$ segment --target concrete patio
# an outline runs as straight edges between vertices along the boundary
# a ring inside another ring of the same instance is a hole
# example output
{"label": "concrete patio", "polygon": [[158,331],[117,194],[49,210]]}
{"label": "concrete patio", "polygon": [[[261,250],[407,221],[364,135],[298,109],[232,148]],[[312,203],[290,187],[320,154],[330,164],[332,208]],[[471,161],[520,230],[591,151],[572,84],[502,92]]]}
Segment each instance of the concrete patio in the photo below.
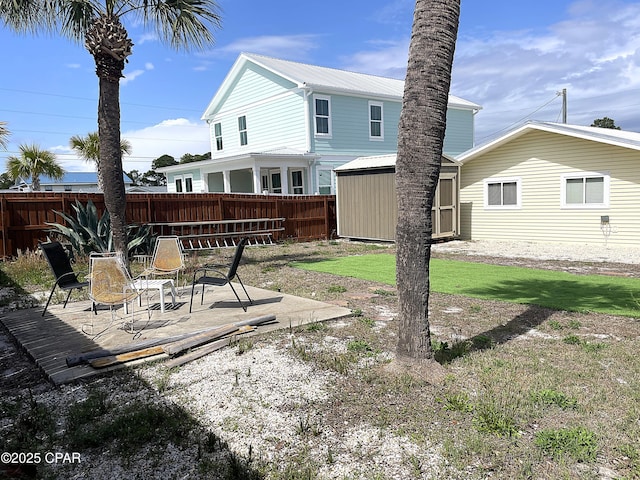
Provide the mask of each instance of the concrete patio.
{"label": "concrete patio", "polygon": [[[185,289],[172,306],[170,294],[166,295],[165,313],[161,312],[157,291],[151,292],[150,303],[151,317],[148,321],[145,296],[142,308],[135,306],[135,329],[143,329],[136,336],[120,328],[124,319],[131,319],[131,312],[125,316],[123,307],[117,307],[117,321],[103,333],[94,338],[82,332],[83,325],[93,324],[94,333],[98,333],[110,324],[112,316],[108,307],[98,306],[97,316],[92,313],[90,301],[70,302],[64,310],[61,304],[49,306],[46,316],[42,317],[42,308],[14,311],[1,316],[0,320],[51,381],[57,385],[92,376],[124,365],[98,369],[86,364],[69,367],[66,361],[67,357],[101,349],[108,350],[139,343],[143,345],[155,339],[163,339],[264,316],[275,315],[275,321],[258,327],[250,336],[274,330],[298,326],[314,322],[336,319],[350,315],[349,309],[330,304],[268,290],[247,286],[247,290],[253,302],[244,313],[229,286],[219,288],[207,288],[204,297],[204,305],[200,305],[200,288],[196,289],[193,302],[193,312],[189,314],[190,287]],[[158,360],[168,355],[162,354],[145,358],[141,361]],[[246,303],[241,287],[238,293]]]}

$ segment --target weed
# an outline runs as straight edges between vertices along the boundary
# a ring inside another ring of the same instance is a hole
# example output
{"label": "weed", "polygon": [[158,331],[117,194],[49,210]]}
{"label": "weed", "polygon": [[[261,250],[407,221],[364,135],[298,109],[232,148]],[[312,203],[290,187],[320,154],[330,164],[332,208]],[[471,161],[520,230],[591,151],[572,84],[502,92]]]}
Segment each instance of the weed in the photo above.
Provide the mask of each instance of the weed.
{"label": "weed", "polygon": [[478,335],[472,339],[472,343],[474,348],[479,349],[485,349],[493,347],[495,343],[491,338],[485,335]]}
{"label": "weed", "polygon": [[603,349],[607,348],[607,344],[603,343],[598,343],[586,342],[586,341],[582,343],[582,347],[586,352],[593,353],[597,352]]}
{"label": "weed", "polygon": [[470,313],[479,313],[482,311],[482,307],[479,305],[471,305],[469,308]]}
{"label": "weed", "polygon": [[321,431],[320,427],[315,423],[310,421],[308,414],[306,417],[300,417],[297,425],[296,426],[296,433],[301,436],[310,436],[308,435],[316,436],[320,435]]}
{"label": "weed", "polygon": [[343,293],[347,291],[346,287],[339,285],[330,285],[327,289],[328,293]]}
{"label": "weed", "polygon": [[576,398],[569,397],[563,393],[552,389],[543,389],[531,393],[531,398],[534,403],[546,405],[556,405],[564,410],[569,409],[576,409],[578,405]]}
{"label": "weed", "polygon": [[306,325],[306,330],[310,332],[323,332],[327,330],[328,328],[325,323],[317,321],[313,322]]}
{"label": "weed", "polygon": [[559,458],[564,455],[568,455],[578,461],[585,462],[595,460],[597,451],[597,440],[595,434],[586,428],[580,427],[556,429],[548,429],[537,432],[534,441],[535,445],[542,449],[547,454],[555,458]]}
{"label": "weed", "polygon": [[276,269],[275,267],[271,265],[267,265],[267,266],[262,267],[261,272],[264,273],[270,273],[275,271]]}
{"label": "weed", "polygon": [[347,351],[357,353],[368,353],[372,352],[372,348],[366,341],[362,340],[352,340],[347,343]]}
{"label": "weed", "polygon": [[473,425],[479,432],[511,437],[516,436],[518,431],[514,418],[497,405],[494,401],[481,401],[476,406],[476,415],[473,420]]}
{"label": "weed", "polygon": [[553,320],[549,321],[549,327],[553,330],[561,330],[564,328],[560,322],[556,320]]}
{"label": "weed", "polygon": [[580,321],[576,320],[570,320],[568,324],[569,328],[574,329],[580,329],[581,327],[582,326]]}
{"label": "weed", "polygon": [[396,294],[395,292],[387,290],[381,289],[375,289],[373,293],[384,297],[385,296],[395,296]]}
{"label": "weed", "polygon": [[253,349],[254,345],[254,341],[252,339],[242,338],[244,339],[237,340],[236,347],[237,345],[236,355],[241,355]]}
{"label": "weed", "polygon": [[372,319],[367,317],[360,317],[358,320],[360,323],[367,327],[371,328],[375,326],[375,320]]}
{"label": "weed", "polygon": [[465,393],[459,393],[455,394],[449,394],[445,395],[444,402],[444,410],[463,412],[461,413],[468,413],[473,411],[473,406],[470,401],[468,395]]}
{"label": "weed", "polygon": [[352,310],[352,316],[357,317],[362,317],[363,315],[363,311],[359,308],[357,308]]}
{"label": "weed", "polygon": [[563,339],[563,342],[570,345],[579,345],[583,342],[582,341],[578,336],[572,334],[568,336]]}

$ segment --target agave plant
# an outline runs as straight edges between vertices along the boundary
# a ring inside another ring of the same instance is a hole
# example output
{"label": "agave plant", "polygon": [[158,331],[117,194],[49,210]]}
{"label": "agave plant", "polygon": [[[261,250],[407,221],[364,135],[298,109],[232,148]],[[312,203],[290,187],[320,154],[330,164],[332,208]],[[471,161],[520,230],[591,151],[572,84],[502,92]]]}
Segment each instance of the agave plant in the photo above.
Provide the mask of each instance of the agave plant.
{"label": "agave plant", "polygon": [[[114,251],[114,246],[109,213],[106,209],[100,218],[95,204],[90,200],[84,205],[77,200],[72,207],[75,212],[75,218],[63,212],[54,210],[54,213],[63,218],[66,224],[54,223],[45,223],[52,227],[50,232],[61,236],[68,240],[74,251],[81,255],[93,252],[109,252]],[[148,253],[153,235],[149,225],[127,225],[128,254],[137,253]]]}

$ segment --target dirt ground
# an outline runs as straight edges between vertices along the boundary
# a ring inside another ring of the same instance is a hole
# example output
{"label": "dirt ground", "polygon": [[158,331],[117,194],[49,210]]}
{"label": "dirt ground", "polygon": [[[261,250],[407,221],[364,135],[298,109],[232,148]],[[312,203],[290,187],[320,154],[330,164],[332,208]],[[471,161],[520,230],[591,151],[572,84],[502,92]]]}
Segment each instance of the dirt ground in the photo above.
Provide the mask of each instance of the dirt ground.
{"label": "dirt ground", "polygon": [[[248,284],[336,304],[353,309],[374,320],[387,323],[395,317],[397,310],[397,297],[393,287],[372,282],[291,268],[288,263],[328,257],[368,253],[394,253],[392,245],[376,245],[351,242],[312,242],[252,248],[247,250],[241,270],[243,280]],[[430,300],[432,334],[448,341],[465,339],[481,333],[487,325],[504,323],[504,330],[492,329],[497,341],[501,342],[540,323],[552,315],[573,317],[578,314],[551,311],[542,308],[482,300],[450,295],[432,294]],[[617,276],[640,277],[640,264],[575,262],[482,256],[453,253],[434,253],[432,257],[492,264],[563,271],[578,274],[596,274]],[[21,350],[4,328],[0,326],[0,391],[8,395],[29,389],[36,391],[52,388],[33,361]],[[625,331],[616,331],[617,320],[613,316],[609,320],[610,335],[629,335],[628,327],[619,326]],[[488,322],[480,322],[468,316],[475,311],[481,312],[484,319],[488,314],[493,318]],[[232,255],[230,249],[214,253],[218,258]],[[457,317],[459,312],[465,312],[466,321],[461,323]],[[344,287],[340,289],[327,289],[332,285]],[[512,319],[518,319],[517,325],[513,325]],[[395,341],[388,337],[388,342]],[[328,290],[345,290],[332,292]],[[393,349],[391,343],[387,347]]]}

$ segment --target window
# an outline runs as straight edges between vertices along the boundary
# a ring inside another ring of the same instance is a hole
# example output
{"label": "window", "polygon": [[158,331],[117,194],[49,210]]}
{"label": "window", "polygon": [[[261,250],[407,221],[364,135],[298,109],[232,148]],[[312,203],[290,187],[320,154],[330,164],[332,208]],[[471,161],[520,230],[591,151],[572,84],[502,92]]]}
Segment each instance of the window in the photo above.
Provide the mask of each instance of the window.
{"label": "window", "polygon": [[215,123],[214,126],[214,133],[216,145],[216,150],[219,151],[223,150],[222,131],[221,123]]}
{"label": "window", "polygon": [[319,169],[317,173],[318,194],[329,195],[333,194],[332,171],[327,169]]}
{"label": "window", "polygon": [[180,193],[187,192],[185,193],[193,192],[193,177],[190,173],[189,175],[183,175],[185,176],[179,175],[174,178],[175,188],[176,193]]}
{"label": "window", "polygon": [[369,102],[369,121],[370,129],[369,133],[370,139],[375,140],[384,140],[383,113],[383,104],[375,102]]}
{"label": "window", "polygon": [[484,195],[485,199],[485,208],[490,209],[517,209],[521,208],[521,180],[518,178],[497,178],[493,179],[486,179],[484,183],[485,189]]}
{"label": "window", "polygon": [[605,208],[609,206],[609,194],[610,178],[608,174],[602,173],[581,173],[579,174],[567,174],[562,176],[562,207],[567,208]]}
{"label": "window", "polygon": [[247,131],[246,116],[240,116],[242,117],[238,117],[238,125],[240,137],[240,145],[243,146],[247,145],[248,143]]}
{"label": "window", "polygon": [[70,185],[64,185],[64,190],[65,192],[69,192],[72,191],[72,186]]}
{"label": "window", "polygon": [[45,185],[45,191],[53,191],[53,186],[51,185]]}
{"label": "window", "polygon": [[330,97],[316,96],[314,100],[315,134],[319,136],[331,136],[331,116]]}
{"label": "window", "polygon": [[291,170],[291,189],[293,194],[304,194],[303,175],[303,170]]}
{"label": "window", "polygon": [[271,169],[269,170],[263,170],[261,173],[261,179],[263,193],[264,191],[275,194],[282,194],[281,173],[280,169]]}

